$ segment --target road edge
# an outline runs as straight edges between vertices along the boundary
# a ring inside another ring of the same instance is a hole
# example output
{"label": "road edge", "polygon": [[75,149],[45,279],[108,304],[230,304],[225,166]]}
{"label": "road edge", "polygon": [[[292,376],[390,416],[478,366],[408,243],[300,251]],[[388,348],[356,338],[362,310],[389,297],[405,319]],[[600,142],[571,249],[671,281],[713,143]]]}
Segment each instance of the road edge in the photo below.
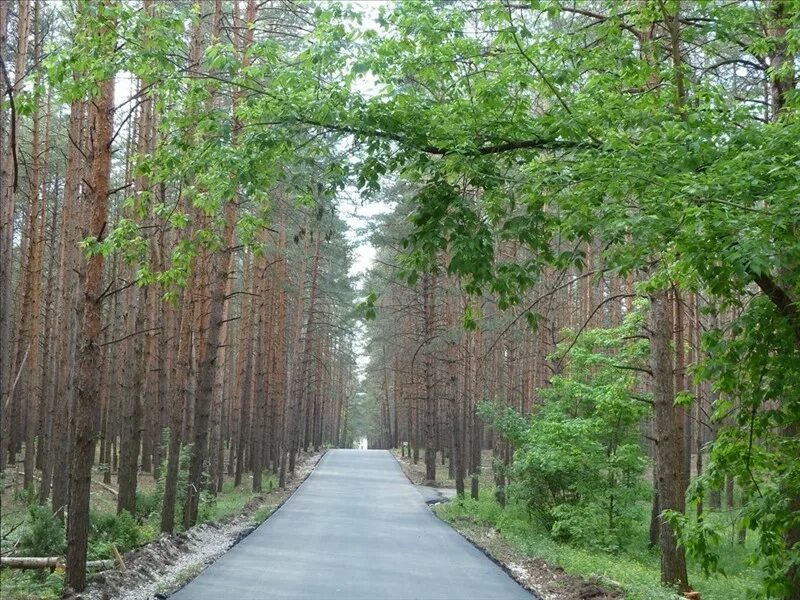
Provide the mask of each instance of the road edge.
{"label": "road edge", "polygon": [[[526,582],[520,580],[508,566],[493,555],[486,549],[468,537],[457,528],[440,516],[433,508],[437,503],[432,504],[426,501],[425,503],[428,509],[436,518],[458,534],[458,535],[483,554],[491,561],[499,567],[514,581],[530,594],[536,600],[542,600],[540,593]],[[403,463],[393,452],[389,451],[389,453],[395,460],[411,485],[417,489],[421,487],[431,487],[429,486],[423,486],[414,483],[404,467]],[[451,500],[443,498],[443,502],[448,502]]]}
{"label": "road edge", "polygon": [[223,552],[215,557],[210,561],[203,564],[201,568],[191,577],[184,580],[176,587],[166,594],[158,594],[153,597],[159,600],[165,600],[171,597],[185,587],[223,556],[231,550],[243,540],[253,533],[259,528],[267,523],[297,492],[316,470],[320,464],[328,454],[328,448],[322,450],[311,468],[297,483],[288,495],[278,502],[264,520],[256,523],[239,533],[234,539],[233,543]]}

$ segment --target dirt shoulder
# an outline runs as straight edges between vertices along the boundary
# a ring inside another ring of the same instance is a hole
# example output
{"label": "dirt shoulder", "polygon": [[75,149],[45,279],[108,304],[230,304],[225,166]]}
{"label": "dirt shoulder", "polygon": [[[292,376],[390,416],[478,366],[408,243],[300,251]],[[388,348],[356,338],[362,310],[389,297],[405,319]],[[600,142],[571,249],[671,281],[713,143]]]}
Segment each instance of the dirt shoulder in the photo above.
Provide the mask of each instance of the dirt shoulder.
{"label": "dirt shoulder", "polygon": [[240,513],[215,523],[203,523],[181,533],[160,538],[123,555],[124,565],[93,575],[84,593],[63,596],[72,600],[149,600],[153,598],[165,598],[179,589],[251,532],[283,504],[310,474],[324,453],[300,455],[294,476],[290,478],[285,490],[277,489],[257,496],[248,502]]}
{"label": "dirt shoulder", "polygon": [[[454,521],[445,521],[510,575],[518,583],[542,600],[615,600],[624,598],[624,594],[618,590],[610,590],[599,583],[566,573],[562,568],[550,564],[541,559],[526,555],[508,541],[492,527],[473,519],[461,517]],[[425,481],[424,465],[414,465],[412,461],[402,457],[395,451],[395,457],[409,480],[420,487]]]}

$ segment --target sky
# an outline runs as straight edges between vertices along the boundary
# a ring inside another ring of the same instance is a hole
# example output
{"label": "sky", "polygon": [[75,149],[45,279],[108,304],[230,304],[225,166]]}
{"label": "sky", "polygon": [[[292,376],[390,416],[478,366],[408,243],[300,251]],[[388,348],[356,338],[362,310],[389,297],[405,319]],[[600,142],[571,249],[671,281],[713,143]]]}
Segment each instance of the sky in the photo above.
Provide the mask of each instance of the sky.
{"label": "sky", "polygon": [[[370,269],[376,255],[376,248],[368,241],[366,232],[362,230],[370,219],[390,211],[393,208],[384,202],[364,200],[355,188],[343,191],[339,199],[340,214],[349,226],[348,240],[354,244],[353,255],[353,262],[350,269],[350,276],[362,276]],[[363,14],[361,29],[378,28],[377,20],[379,8],[390,4],[385,0],[349,0],[348,4]],[[367,78],[362,77],[355,85],[357,89],[368,96],[375,88],[374,82]]]}
{"label": "sky", "polygon": [[367,234],[363,228],[375,217],[392,211],[392,207],[383,201],[364,201],[356,191],[355,194],[343,194],[338,200],[340,215],[348,226],[347,239],[353,246],[353,261],[350,268],[349,275],[353,277],[363,276],[372,266],[377,250],[370,242]]}

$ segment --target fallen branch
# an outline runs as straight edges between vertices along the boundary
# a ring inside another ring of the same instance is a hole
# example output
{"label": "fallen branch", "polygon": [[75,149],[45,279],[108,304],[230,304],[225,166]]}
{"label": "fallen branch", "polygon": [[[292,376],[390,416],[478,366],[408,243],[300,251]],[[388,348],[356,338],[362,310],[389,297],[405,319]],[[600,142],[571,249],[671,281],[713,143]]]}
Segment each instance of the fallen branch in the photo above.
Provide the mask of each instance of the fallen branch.
{"label": "fallen branch", "polygon": [[127,570],[127,568],[122,557],[119,552],[115,544],[112,543],[111,547],[115,558],[116,564],[118,564],[123,570]]}
{"label": "fallen branch", "polygon": [[[63,567],[65,564],[65,557],[55,556],[53,557],[0,557],[0,567],[16,568],[21,569],[43,569]],[[96,560],[87,562],[87,569],[109,569],[114,567],[116,561],[110,560]]]}
{"label": "fallen branch", "polygon": [[96,481],[94,481],[95,484],[101,487],[107,491],[117,497],[119,492],[117,490],[102,482]]}

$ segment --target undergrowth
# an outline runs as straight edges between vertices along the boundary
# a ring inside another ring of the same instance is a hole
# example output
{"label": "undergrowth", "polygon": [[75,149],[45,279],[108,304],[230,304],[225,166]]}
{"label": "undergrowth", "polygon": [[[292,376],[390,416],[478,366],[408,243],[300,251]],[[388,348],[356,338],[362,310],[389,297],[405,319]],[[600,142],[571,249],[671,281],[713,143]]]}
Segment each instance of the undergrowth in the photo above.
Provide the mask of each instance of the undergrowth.
{"label": "undergrowth", "polygon": [[[109,511],[105,503],[98,503],[90,512],[88,560],[114,559],[113,546],[121,554],[159,538],[163,485],[158,484],[150,491],[138,490],[136,496],[136,508],[134,514],[124,511],[119,514]],[[6,508],[2,525],[3,533],[13,525],[23,522],[12,534],[3,538],[3,549],[8,551],[7,544],[17,544],[14,553],[19,556],[63,556],[66,550],[65,524],[54,516],[48,506],[39,505],[33,492],[19,491],[13,499],[18,510],[12,512]],[[63,585],[63,571],[3,569],[0,573],[0,596],[4,600],[55,600],[61,596]],[[252,492],[246,481],[236,489],[231,481],[226,481],[220,494],[216,496],[207,492],[202,494],[198,511],[198,523],[216,522],[240,513],[248,502],[258,495]],[[185,494],[187,460],[182,460],[176,504],[176,530],[182,530],[183,501]],[[277,488],[277,479],[273,474],[264,472],[263,487],[265,494]],[[270,507],[265,507],[254,513],[254,521],[261,523],[272,511]]]}
{"label": "undergrowth", "polygon": [[[484,488],[478,501],[468,498],[441,505],[436,510],[440,516],[457,527],[476,523],[494,528],[516,549],[525,556],[540,558],[573,574],[585,577],[596,577],[605,582],[618,585],[625,591],[627,600],[666,600],[675,598],[674,594],[660,585],[660,559],[657,551],[648,547],[648,507],[643,503],[636,507],[636,514],[630,515],[635,525],[627,544],[614,552],[593,550],[554,541],[536,520],[530,517],[521,506],[511,501],[505,510],[495,501],[493,489]],[[760,597],[759,570],[748,563],[749,547],[758,541],[751,538],[745,546],[732,543],[722,557],[728,576],[705,576],[699,566],[690,560],[689,569],[690,584],[701,593],[703,600],[742,600]],[[726,517],[724,513],[707,513],[706,519],[717,524],[723,531],[726,527]]]}

